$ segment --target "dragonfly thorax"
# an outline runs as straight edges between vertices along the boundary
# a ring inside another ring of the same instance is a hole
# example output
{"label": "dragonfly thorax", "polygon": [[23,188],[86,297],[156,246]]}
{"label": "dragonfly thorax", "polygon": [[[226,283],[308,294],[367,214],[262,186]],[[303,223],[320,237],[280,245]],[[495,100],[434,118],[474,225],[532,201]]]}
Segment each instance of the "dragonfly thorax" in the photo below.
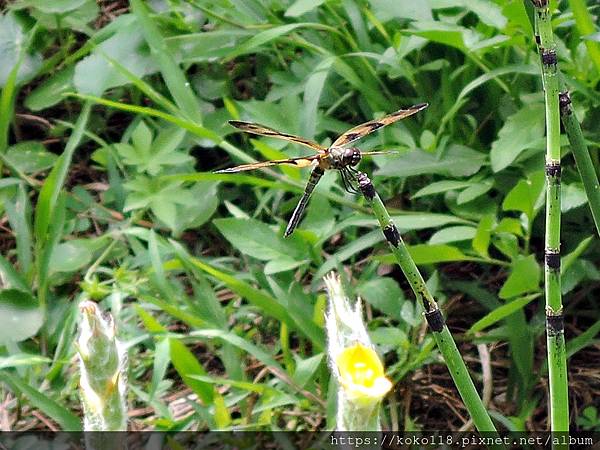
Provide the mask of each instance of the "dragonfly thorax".
{"label": "dragonfly thorax", "polygon": [[329,150],[331,168],[338,169],[342,169],[349,166],[356,166],[360,162],[362,157],[361,153],[359,149],[355,147],[348,148],[336,147],[331,147]]}

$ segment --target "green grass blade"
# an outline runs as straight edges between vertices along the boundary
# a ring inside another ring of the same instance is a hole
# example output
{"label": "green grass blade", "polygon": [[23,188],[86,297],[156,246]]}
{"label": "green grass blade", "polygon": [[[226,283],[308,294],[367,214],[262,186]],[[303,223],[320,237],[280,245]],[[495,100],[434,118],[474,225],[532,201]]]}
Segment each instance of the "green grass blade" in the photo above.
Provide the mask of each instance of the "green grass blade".
{"label": "green grass blade", "polygon": [[64,152],[57,161],[52,170],[46,179],[40,192],[35,213],[35,217],[34,232],[38,245],[43,245],[47,239],[46,234],[60,193],[63,187],[70,165],[74,152],[81,140],[86,127],[91,109],[91,102],[87,102],[84,106],[77,121],[75,128],[68,141]]}
{"label": "green grass blade", "polygon": [[183,380],[200,398],[206,404],[210,404],[213,400],[215,394],[214,387],[209,384],[189,377],[192,375],[198,375],[200,376],[207,375],[206,371],[187,347],[179,340],[171,337],[169,340],[171,362]]}
{"label": "green grass blade", "polygon": [[30,205],[25,186],[21,183],[14,204],[6,201],[5,206],[9,222],[13,230],[16,230],[17,253],[19,263],[20,271],[27,276],[30,272],[32,259],[32,241],[31,228]]}
{"label": "green grass blade", "polygon": [[196,97],[185,76],[172,56],[162,35],[150,16],[149,12],[145,3],[140,0],[131,0],[131,7],[141,26],[141,30],[160,68],[161,73],[172,96],[179,107],[187,118],[198,123],[202,123],[202,115]]}
{"label": "green grass blade", "polygon": [[57,422],[64,431],[81,431],[81,422],[78,417],[40,391],[40,390],[29,385],[20,378],[6,371],[0,373],[0,379],[8,385],[16,392],[20,392],[27,397],[34,407],[38,408],[53,420]]}

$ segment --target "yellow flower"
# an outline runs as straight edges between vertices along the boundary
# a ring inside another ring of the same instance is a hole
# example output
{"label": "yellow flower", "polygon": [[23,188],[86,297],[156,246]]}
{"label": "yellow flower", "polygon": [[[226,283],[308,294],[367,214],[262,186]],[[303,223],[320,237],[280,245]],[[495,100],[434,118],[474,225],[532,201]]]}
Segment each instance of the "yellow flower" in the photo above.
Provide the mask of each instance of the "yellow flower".
{"label": "yellow flower", "polygon": [[368,401],[378,401],[382,399],[392,387],[391,381],[385,377],[383,364],[374,350],[358,343],[353,346],[345,348],[338,356],[336,360],[340,377],[340,381],[345,391],[345,393],[350,399]]}

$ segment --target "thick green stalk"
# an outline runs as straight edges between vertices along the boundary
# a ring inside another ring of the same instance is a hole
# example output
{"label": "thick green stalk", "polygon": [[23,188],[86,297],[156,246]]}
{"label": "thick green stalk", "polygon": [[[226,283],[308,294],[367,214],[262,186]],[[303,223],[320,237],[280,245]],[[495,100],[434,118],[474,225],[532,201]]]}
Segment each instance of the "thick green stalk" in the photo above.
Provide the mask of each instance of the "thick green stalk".
{"label": "thick green stalk", "polygon": [[392,382],[386,378],[383,364],[373,347],[363,319],[362,305],[360,301],[353,304],[346,296],[339,277],[332,272],[324,278],[329,300],[328,310],[325,318],[328,344],[327,349],[329,365],[338,385],[337,396],[337,418],[336,429],[340,431],[381,431],[380,416],[380,408],[383,398],[392,388]]}
{"label": "thick green stalk", "polygon": [[426,319],[461,397],[472,418],[477,429],[481,432],[497,432],[479,396],[462,358],[450,333],[444,321],[442,314],[427,287],[423,278],[410,255],[401,237],[397,228],[367,175],[359,172],[358,178],[359,186],[364,196],[369,203],[380,224],[384,235],[399,265],[411,286],[419,303],[424,307]]}
{"label": "thick green stalk", "polygon": [[[127,427],[126,386],[126,369],[127,365],[125,349],[116,336],[115,326],[111,316],[101,313],[96,304],[90,301],[84,301],[79,306],[82,313],[82,320],[80,326],[80,334],[77,344],[80,362],[80,390],[84,413],[84,428],[85,432],[110,431],[125,431]],[[105,441],[102,437],[98,442],[94,438],[96,450],[119,448],[115,446],[119,438],[119,434],[112,433],[113,438]],[[90,437],[99,437],[99,434],[90,433]]]}
{"label": "thick green stalk", "polygon": [[559,85],[556,49],[554,41],[548,0],[532,0],[535,14],[535,28],[538,34],[537,42],[542,63],[542,76],[545,99],[547,144],[546,155],[546,178],[547,182],[546,201],[545,269],[546,318],[550,396],[551,431],[556,432],[568,432],[569,426],[568,390],[565,341],[564,336],[564,320],[561,293],[560,264],[560,243],[561,199],[560,179],[561,171],[560,138]]}
{"label": "thick green stalk", "polygon": [[600,186],[592,160],[579,123],[572,110],[571,101],[569,93],[565,91],[559,94],[560,104],[560,112],[562,123],[567,134],[573,155],[582,180],[590,208],[598,234],[600,235]]}

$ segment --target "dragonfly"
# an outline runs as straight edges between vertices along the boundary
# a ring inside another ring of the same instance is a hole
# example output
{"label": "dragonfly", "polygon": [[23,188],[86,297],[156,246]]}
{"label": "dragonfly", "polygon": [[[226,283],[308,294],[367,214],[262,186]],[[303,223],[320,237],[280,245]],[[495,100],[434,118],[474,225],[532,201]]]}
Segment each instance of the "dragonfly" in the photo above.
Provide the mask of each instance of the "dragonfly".
{"label": "dragonfly", "polygon": [[309,156],[266,161],[244,164],[216,171],[214,173],[235,173],[263,168],[278,165],[289,165],[299,167],[313,167],[310,176],[299,202],[294,210],[283,235],[287,237],[292,234],[298,225],[312,193],[326,170],[335,169],[339,171],[345,190],[351,193],[359,193],[354,186],[358,172],[355,168],[364,156],[368,156],[393,153],[393,151],[379,151],[363,152],[354,146],[345,147],[381,128],[413,115],[428,107],[428,103],[421,103],[397,111],[383,117],[360,124],[348,130],[335,139],[329,147],[323,146],[311,140],[278,131],[269,127],[256,123],[232,120],[228,123],[238,129],[248,133],[285,140],[311,148],[316,154]]}

